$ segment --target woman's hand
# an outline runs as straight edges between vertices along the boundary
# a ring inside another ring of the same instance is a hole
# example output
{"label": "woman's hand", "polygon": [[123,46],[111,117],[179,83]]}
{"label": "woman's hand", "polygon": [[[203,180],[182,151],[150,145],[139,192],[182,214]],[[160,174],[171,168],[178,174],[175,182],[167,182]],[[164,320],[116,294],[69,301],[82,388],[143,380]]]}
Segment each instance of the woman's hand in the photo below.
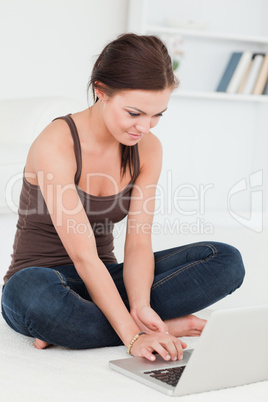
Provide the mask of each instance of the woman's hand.
{"label": "woman's hand", "polygon": [[141,335],[134,343],[131,349],[131,355],[138,357],[144,357],[151,361],[155,360],[154,352],[157,352],[165,361],[172,360],[174,361],[178,359],[182,361],[183,355],[183,351],[187,346],[186,344],[175,337],[174,336],[159,332],[153,332],[153,333]]}
{"label": "woman's hand", "polygon": [[161,332],[166,333],[168,332],[168,328],[166,324],[162,321],[158,314],[149,306],[142,306],[144,307],[133,309],[132,309],[130,313],[132,317],[142,332],[143,331],[147,333],[156,332]]}

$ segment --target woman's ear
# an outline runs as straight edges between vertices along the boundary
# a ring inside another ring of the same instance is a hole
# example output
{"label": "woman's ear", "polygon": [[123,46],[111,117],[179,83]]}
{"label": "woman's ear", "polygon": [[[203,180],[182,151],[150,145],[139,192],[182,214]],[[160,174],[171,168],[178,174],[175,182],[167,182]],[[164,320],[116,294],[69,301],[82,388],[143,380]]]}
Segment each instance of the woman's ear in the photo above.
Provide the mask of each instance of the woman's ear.
{"label": "woman's ear", "polygon": [[106,96],[104,88],[104,85],[101,83],[97,81],[95,83],[95,94],[97,98],[101,101],[105,100],[107,96]]}

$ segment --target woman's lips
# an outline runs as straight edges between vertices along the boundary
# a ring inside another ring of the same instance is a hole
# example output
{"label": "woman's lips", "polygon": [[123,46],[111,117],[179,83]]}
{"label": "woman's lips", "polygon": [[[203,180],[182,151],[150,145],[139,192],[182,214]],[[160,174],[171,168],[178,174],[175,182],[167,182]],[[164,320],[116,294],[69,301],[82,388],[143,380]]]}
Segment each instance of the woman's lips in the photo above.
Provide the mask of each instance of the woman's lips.
{"label": "woman's lips", "polygon": [[142,134],[133,134],[128,132],[128,134],[131,138],[136,139],[138,139],[142,137]]}

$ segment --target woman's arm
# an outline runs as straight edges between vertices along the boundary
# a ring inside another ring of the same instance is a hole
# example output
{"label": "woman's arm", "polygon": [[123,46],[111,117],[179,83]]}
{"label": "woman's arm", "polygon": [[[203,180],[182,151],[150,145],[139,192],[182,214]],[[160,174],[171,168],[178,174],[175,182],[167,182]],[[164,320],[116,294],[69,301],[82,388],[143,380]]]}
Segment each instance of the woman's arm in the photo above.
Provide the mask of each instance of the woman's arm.
{"label": "woman's arm", "polygon": [[150,307],[150,293],[154,275],[154,258],[151,240],[151,233],[155,204],[155,196],[156,186],[160,175],[162,163],[162,147],[158,138],[149,133],[150,137],[144,145],[140,153],[143,160],[141,171],[136,181],[132,193],[132,197],[128,217],[124,261],[124,281],[130,304],[131,314],[142,330],[156,330],[164,332],[167,331],[167,327],[157,314]]}

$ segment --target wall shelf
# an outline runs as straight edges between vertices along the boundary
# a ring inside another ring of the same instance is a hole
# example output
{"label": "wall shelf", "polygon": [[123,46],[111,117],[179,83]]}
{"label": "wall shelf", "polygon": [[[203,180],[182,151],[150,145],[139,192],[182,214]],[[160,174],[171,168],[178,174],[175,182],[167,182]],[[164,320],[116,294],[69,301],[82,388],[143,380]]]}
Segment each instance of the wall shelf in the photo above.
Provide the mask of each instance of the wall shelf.
{"label": "wall shelf", "polygon": [[215,32],[211,32],[203,30],[182,29],[164,26],[148,25],[146,28],[147,32],[153,33],[164,34],[177,35],[186,36],[203,39],[205,38],[210,39],[229,41],[246,42],[246,43],[261,44],[268,45],[268,37],[238,35]]}
{"label": "wall shelf", "polygon": [[232,94],[216,92],[204,92],[184,91],[180,91],[180,89],[176,89],[178,90],[173,92],[172,97],[187,98],[194,98],[205,99],[218,100],[235,101],[264,103],[268,103],[268,96],[264,95],[252,95]]}

